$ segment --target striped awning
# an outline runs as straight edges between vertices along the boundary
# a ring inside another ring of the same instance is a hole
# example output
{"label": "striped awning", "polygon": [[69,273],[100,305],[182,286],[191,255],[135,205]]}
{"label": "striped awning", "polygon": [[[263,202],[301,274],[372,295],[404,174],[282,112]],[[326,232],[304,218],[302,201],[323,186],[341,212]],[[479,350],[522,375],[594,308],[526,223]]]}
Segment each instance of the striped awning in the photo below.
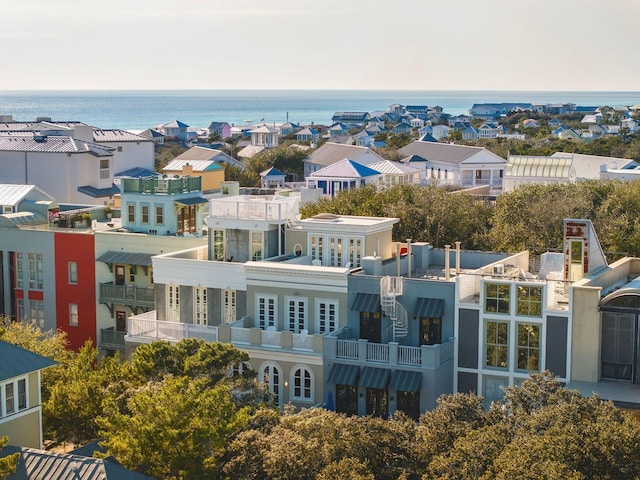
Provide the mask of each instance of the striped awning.
{"label": "striped awning", "polygon": [[151,257],[156,254],[144,253],[136,253],[116,251],[107,251],[96,259],[96,261],[111,264],[120,264],[131,265],[148,266],[152,265]]}
{"label": "striped awning", "polygon": [[402,370],[394,372],[389,388],[391,390],[409,392],[418,392],[421,388],[422,376],[420,372],[410,371],[403,371]]}
{"label": "striped awning", "polygon": [[377,294],[361,293],[357,293],[355,300],[351,308],[352,311],[365,312],[377,312],[381,309],[380,300],[380,296]]}
{"label": "striped awning", "polygon": [[428,298],[420,297],[418,299],[413,313],[415,317],[440,318],[442,317],[444,310],[444,300],[440,299]]}
{"label": "striped awning", "polygon": [[343,385],[356,385],[358,379],[359,371],[359,367],[355,365],[335,364],[332,368],[327,381],[332,384]]}
{"label": "striped awning", "polygon": [[386,369],[377,368],[373,367],[365,367],[361,376],[360,377],[359,386],[367,388],[382,389],[386,389],[389,382],[390,371]]}

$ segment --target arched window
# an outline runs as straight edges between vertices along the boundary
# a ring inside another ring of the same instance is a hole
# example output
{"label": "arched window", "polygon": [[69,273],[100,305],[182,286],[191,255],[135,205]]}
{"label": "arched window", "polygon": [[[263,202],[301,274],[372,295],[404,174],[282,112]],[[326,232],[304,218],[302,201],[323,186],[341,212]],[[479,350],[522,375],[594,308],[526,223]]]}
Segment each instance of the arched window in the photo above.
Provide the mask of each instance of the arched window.
{"label": "arched window", "polygon": [[313,386],[314,382],[313,372],[304,366],[299,366],[295,368],[294,366],[291,384],[291,395],[292,399],[309,402],[313,402],[314,398],[314,390]]}
{"label": "arched window", "polygon": [[262,382],[266,385],[269,392],[273,394],[276,403],[280,403],[280,394],[279,396],[280,388],[280,370],[278,366],[274,364],[265,364],[261,369],[259,375],[258,380]]}

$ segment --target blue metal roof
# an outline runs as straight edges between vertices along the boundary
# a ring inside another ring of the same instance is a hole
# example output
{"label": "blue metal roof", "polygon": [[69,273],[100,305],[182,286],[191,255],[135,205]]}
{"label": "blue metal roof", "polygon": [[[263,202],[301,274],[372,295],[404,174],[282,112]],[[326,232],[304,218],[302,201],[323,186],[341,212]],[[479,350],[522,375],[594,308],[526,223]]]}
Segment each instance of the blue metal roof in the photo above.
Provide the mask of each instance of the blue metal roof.
{"label": "blue metal roof", "polygon": [[0,381],[2,381],[30,373],[56,364],[56,362],[50,359],[10,343],[0,340]]}
{"label": "blue metal roof", "polygon": [[108,196],[112,196],[120,193],[120,189],[113,183],[111,187],[99,189],[95,187],[89,186],[81,186],[77,188],[78,191],[85,194],[95,198]]}

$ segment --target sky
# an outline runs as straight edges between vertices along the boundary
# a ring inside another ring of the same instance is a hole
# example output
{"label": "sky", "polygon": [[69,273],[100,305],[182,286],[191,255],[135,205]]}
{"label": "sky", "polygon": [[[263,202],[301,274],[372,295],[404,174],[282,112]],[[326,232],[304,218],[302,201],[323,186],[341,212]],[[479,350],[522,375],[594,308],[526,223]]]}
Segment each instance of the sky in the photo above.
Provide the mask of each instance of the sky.
{"label": "sky", "polygon": [[0,0],[0,90],[186,89],[295,89],[635,91],[640,90],[640,27],[640,0],[315,0],[23,0]]}

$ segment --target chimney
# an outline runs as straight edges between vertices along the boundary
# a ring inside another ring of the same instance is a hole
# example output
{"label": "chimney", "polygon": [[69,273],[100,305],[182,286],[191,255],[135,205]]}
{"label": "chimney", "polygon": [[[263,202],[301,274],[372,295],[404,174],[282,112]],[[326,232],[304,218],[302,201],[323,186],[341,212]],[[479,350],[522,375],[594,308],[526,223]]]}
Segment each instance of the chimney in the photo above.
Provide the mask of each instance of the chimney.
{"label": "chimney", "polygon": [[445,280],[448,281],[450,280],[450,247],[452,247],[448,244],[446,245],[445,246]]}
{"label": "chimney", "polygon": [[88,125],[75,125],[73,137],[77,140],[94,143],[94,130],[92,126]]}
{"label": "chimney", "polygon": [[193,176],[193,166],[188,163],[188,162],[183,165],[181,174],[184,175],[188,175]]}

